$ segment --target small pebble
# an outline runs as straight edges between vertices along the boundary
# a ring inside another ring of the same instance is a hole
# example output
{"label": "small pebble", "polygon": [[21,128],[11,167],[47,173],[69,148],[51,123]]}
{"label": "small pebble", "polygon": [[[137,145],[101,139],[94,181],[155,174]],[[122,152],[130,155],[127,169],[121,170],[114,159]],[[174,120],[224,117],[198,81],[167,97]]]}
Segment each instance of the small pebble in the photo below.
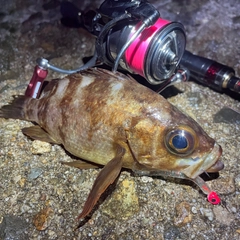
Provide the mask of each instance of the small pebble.
{"label": "small pebble", "polygon": [[21,180],[21,175],[18,175],[13,178],[14,183],[16,183]]}
{"label": "small pebble", "polygon": [[193,206],[191,209],[191,210],[193,214],[197,214],[197,208]]}
{"label": "small pebble", "polygon": [[151,177],[146,176],[142,176],[141,178],[142,182],[146,183],[153,182],[153,178]]}
{"label": "small pebble", "polygon": [[230,127],[225,126],[224,128],[223,126],[223,130],[222,130],[224,134],[229,135],[230,131]]}
{"label": "small pebble", "polygon": [[185,202],[181,202],[180,204],[176,205],[176,207],[177,217],[175,217],[174,222],[175,225],[179,227],[181,227],[192,221],[192,214],[190,212],[190,207],[189,203]]}
{"label": "small pebble", "polygon": [[200,207],[200,211],[202,215],[208,219],[208,220],[213,221],[214,217],[213,211],[211,209],[201,208]]}
{"label": "small pebble", "polygon": [[88,223],[91,225],[94,225],[94,220],[93,219],[89,219]]}
{"label": "small pebble", "polygon": [[44,171],[40,168],[32,168],[29,174],[28,175],[28,180],[31,181],[38,178],[42,173]]}
{"label": "small pebble", "polygon": [[51,152],[52,145],[49,143],[37,140],[34,140],[32,143],[31,152],[34,154],[40,154],[47,153]]}
{"label": "small pebble", "polygon": [[56,238],[57,236],[57,235],[54,231],[50,230],[48,230],[48,234],[51,238],[52,239]]}
{"label": "small pebble", "polygon": [[46,229],[50,224],[51,220],[51,216],[53,212],[53,210],[51,208],[47,207],[43,209],[40,212],[35,215],[33,219],[33,223],[37,230],[41,231]]}
{"label": "small pebble", "polygon": [[237,211],[236,207],[232,207],[231,210],[233,213],[236,213]]}
{"label": "small pebble", "polygon": [[235,178],[235,182],[236,186],[240,189],[240,174],[238,174]]}
{"label": "small pebble", "polygon": [[30,209],[31,208],[27,205],[25,204],[20,207],[21,213],[25,213],[29,211]]}
{"label": "small pebble", "polygon": [[20,186],[20,187],[24,187],[26,182],[26,178],[21,178],[18,183]]}

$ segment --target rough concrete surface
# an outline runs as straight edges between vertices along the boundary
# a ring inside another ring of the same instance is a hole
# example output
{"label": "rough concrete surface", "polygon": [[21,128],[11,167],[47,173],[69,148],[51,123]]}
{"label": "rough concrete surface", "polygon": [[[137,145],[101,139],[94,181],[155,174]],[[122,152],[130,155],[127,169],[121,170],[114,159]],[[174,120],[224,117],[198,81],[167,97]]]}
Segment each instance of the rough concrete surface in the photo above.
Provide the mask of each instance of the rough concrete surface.
{"label": "rough concrete surface", "polygon": [[[133,176],[130,171],[123,171],[116,184],[108,190],[89,218],[76,230],[76,218],[80,212],[99,170],[80,170],[61,165],[59,161],[71,161],[71,157],[59,146],[30,140],[22,134],[21,129],[32,124],[23,121],[0,119],[0,239],[132,239],[196,239],[200,240],[229,239],[240,239],[240,130],[239,125],[240,95],[228,93],[219,93],[191,81],[176,85],[178,94],[173,94],[168,100],[195,119],[223,148],[223,154],[221,158],[225,165],[218,178],[208,181],[209,185],[220,194],[223,203],[217,206],[211,205],[197,187],[189,182],[170,179]],[[0,14],[0,106],[7,104],[15,94],[23,94],[30,79],[35,65],[35,58],[46,57],[53,63],[64,68],[75,68],[81,65],[83,58],[92,56],[94,48],[94,38],[84,30],[67,28],[60,24],[59,1],[48,0],[38,1],[29,0],[25,1],[19,0],[6,1],[0,0],[1,5]],[[187,49],[197,54],[211,58],[234,68],[240,77],[240,1],[234,0],[225,1],[215,0],[191,1],[162,0],[164,1],[152,1],[159,10],[163,18],[182,22],[186,28],[187,40]],[[82,10],[97,7],[102,1],[74,1]],[[50,71],[49,78],[64,76]],[[233,117],[229,118],[230,111]]]}

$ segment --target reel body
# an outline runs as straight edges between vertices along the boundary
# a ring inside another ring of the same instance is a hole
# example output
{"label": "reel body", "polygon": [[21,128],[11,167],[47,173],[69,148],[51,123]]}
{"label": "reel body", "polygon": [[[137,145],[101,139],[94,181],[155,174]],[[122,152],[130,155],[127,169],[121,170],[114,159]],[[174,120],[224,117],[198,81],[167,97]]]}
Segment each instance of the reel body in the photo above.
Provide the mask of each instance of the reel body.
{"label": "reel body", "polygon": [[[175,72],[185,51],[186,39],[183,25],[176,22],[171,22],[161,18],[159,12],[151,5],[145,1],[141,1],[141,4],[133,10],[133,6],[129,7],[124,6],[126,10],[119,9],[122,5],[118,6],[119,14],[115,12],[110,12],[106,6],[107,2],[114,2],[119,4],[119,1],[105,1],[100,7],[98,11],[104,17],[106,24],[103,28],[101,33],[97,36],[96,45],[97,54],[102,62],[114,67],[116,71],[116,65],[118,65],[129,72],[138,74],[144,77],[150,83],[155,85],[159,84],[172,76]],[[147,8],[149,10],[143,13],[142,12],[143,8]],[[118,58],[120,58],[119,63],[115,64]],[[111,25],[111,28],[110,28],[106,25]],[[118,22],[115,18],[119,18]],[[126,12],[127,12],[127,16],[125,17]]]}

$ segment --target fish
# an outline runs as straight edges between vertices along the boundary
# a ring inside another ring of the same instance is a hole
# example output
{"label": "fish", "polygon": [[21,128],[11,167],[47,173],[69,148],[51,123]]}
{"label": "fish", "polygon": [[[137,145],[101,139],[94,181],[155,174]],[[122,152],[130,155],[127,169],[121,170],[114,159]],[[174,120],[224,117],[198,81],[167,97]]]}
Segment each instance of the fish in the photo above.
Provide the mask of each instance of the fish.
{"label": "fish", "polygon": [[166,175],[189,179],[198,184],[202,190],[206,189],[205,182],[198,176],[205,172],[217,172],[223,169],[224,165],[220,159],[222,152],[221,146],[204,131],[198,123],[188,116],[184,114],[159,94],[140,84],[130,76],[98,68],[91,68],[65,77],[61,79],[54,79],[48,82],[37,99],[22,95],[15,96],[11,103],[2,107],[0,111],[0,118],[6,118],[19,119],[34,122],[36,125],[21,129],[23,133],[30,138],[55,144],[60,144],[69,152],[80,159],[64,164],[82,169],[97,168],[103,166],[96,179],[80,214],[77,219],[85,218],[93,209],[102,194],[118,177],[122,169],[129,169],[140,175],[159,176]]}

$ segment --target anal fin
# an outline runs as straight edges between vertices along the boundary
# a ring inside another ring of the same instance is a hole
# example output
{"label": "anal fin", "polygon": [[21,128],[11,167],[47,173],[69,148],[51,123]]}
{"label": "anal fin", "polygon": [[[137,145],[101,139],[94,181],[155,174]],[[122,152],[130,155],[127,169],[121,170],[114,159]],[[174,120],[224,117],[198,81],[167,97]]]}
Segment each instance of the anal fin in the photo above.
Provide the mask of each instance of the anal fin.
{"label": "anal fin", "polygon": [[38,140],[50,143],[59,144],[61,144],[55,140],[43,129],[40,126],[36,125],[34,126],[33,126],[25,128],[22,129],[23,134],[24,134],[31,138],[35,140]]}
{"label": "anal fin", "polygon": [[122,168],[123,162],[122,157],[123,157],[125,153],[125,149],[119,145],[118,146],[118,147],[116,155],[112,160],[108,162],[100,172],[97,177],[89,194],[86,202],[85,203],[82,211],[78,217],[78,220],[87,216],[91,211],[99,199],[102,194],[107,188],[109,185],[113,183],[118,176]]}

